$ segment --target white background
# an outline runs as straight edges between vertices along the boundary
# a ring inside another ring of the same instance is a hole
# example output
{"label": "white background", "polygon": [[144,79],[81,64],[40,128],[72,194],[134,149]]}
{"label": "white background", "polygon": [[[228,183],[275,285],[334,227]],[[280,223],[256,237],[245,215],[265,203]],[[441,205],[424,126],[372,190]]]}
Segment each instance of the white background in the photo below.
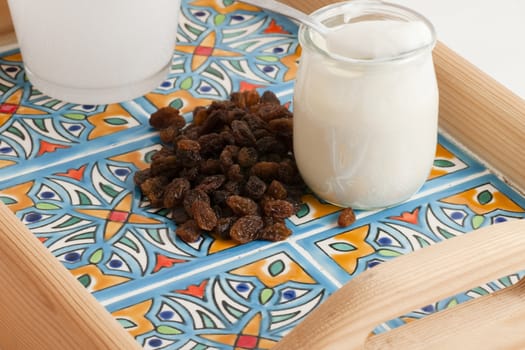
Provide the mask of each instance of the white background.
{"label": "white background", "polygon": [[409,7],[426,16],[435,25],[439,40],[484,71],[521,97],[525,99],[525,0],[385,0]]}

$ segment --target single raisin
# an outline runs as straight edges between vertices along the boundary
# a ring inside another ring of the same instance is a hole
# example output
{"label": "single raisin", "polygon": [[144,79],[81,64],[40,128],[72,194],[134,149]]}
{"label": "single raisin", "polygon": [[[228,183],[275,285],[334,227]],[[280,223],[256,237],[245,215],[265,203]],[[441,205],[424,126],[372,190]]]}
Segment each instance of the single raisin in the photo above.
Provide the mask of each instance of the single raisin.
{"label": "single raisin", "polygon": [[200,144],[196,141],[189,139],[182,139],[177,142],[176,157],[179,162],[185,167],[192,167],[197,166],[201,159],[200,152]]}
{"label": "single raisin", "polygon": [[267,162],[263,161],[257,163],[251,167],[250,172],[251,175],[256,175],[264,181],[269,182],[274,179],[278,177],[279,168],[279,164],[275,162]]}
{"label": "single raisin", "polygon": [[252,147],[242,147],[239,151],[237,156],[238,160],[238,164],[242,167],[247,168],[252,166],[257,162],[258,158],[258,153],[256,149]]}
{"label": "single raisin", "polygon": [[259,232],[263,227],[263,221],[260,216],[252,215],[246,215],[236,220],[232,226],[230,230],[230,234],[231,238],[240,243],[246,243],[257,239]]}
{"label": "single raisin", "polygon": [[173,143],[177,136],[179,135],[180,129],[172,125],[168,127],[160,130],[159,133],[160,138],[162,142],[166,144],[170,144]]}
{"label": "single raisin", "polygon": [[199,228],[206,231],[210,231],[214,229],[217,224],[218,219],[216,215],[214,210],[211,208],[210,204],[202,200],[195,200],[191,206],[191,213],[196,223]]}
{"label": "single raisin", "polygon": [[184,241],[188,243],[192,243],[197,241],[200,238],[201,232],[197,224],[194,220],[189,220],[187,221],[176,228],[176,235],[178,236]]}
{"label": "single raisin", "polygon": [[206,119],[202,121],[201,127],[199,131],[201,135],[207,134],[212,132],[216,130],[221,126],[224,124],[225,115],[227,114],[226,111],[222,110],[214,110],[213,112],[209,113]]}
{"label": "single raisin", "polygon": [[263,103],[275,104],[280,105],[280,101],[275,94],[271,91],[267,90],[262,95],[260,99],[260,102]]}
{"label": "single raisin", "polygon": [[219,159],[214,159],[208,158],[210,159],[202,159],[199,165],[200,173],[204,174],[205,175],[212,175],[217,174],[221,172],[221,163]]}
{"label": "single raisin", "polygon": [[220,236],[221,238],[226,239],[230,239],[230,231],[231,227],[235,221],[237,219],[234,217],[229,216],[231,217],[223,217],[219,218],[217,224],[212,232]]}
{"label": "single raisin", "polygon": [[259,153],[264,154],[269,153],[273,153],[282,154],[287,152],[286,146],[278,140],[277,140],[275,136],[265,136],[260,138],[256,142],[256,148]]}
{"label": "single raisin", "polygon": [[206,108],[203,106],[196,106],[198,107],[194,108],[193,113],[192,112],[193,118],[192,123],[198,125],[202,125],[205,120],[206,120],[208,116],[208,112]]}
{"label": "single raisin", "polygon": [[151,172],[150,168],[148,168],[146,169],[140,170],[134,173],[133,179],[135,185],[139,186],[145,181],[149,178],[151,177]]}
{"label": "single raisin", "polygon": [[192,212],[191,207],[192,209],[192,204],[196,201],[203,201],[209,204],[210,204],[210,199],[208,195],[203,191],[199,189],[192,189],[188,191],[187,191],[185,196],[183,200],[183,206],[187,213],[191,216]]}
{"label": "single raisin", "polygon": [[232,132],[237,145],[242,146],[250,146],[255,145],[256,139],[246,122],[242,120],[234,120],[231,124]]}
{"label": "single raisin", "polygon": [[161,207],[163,204],[164,191],[166,186],[168,182],[167,178],[163,176],[154,176],[156,177],[151,177],[142,182],[140,186],[142,193],[147,197],[153,207]]}
{"label": "single raisin", "polygon": [[175,178],[166,186],[164,196],[164,207],[168,208],[172,208],[181,203],[185,196],[186,192],[190,190],[191,186],[190,182],[185,178]]}
{"label": "single raisin", "polygon": [[273,217],[275,219],[283,219],[287,218],[291,216],[295,213],[294,206],[289,202],[285,200],[266,200],[263,207],[264,213],[267,216]]}
{"label": "single raisin", "polygon": [[172,209],[171,215],[172,219],[177,225],[181,225],[187,221],[190,220],[190,217],[184,208],[180,206],[178,206]]}
{"label": "single raisin", "polygon": [[239,164],[234,164],[228,168],[227,173],[227,178],[232,181],[240,182],[244,179],[244,175],[241,168]]}
{"label": "single raisin", "polygon": [[272,224],[264,227],[260,232],[260,238],[266,240],[275,242],[284,240],[292,234],[292,230],[286,226],[285,222],[276,222]]}
{"label": "single raisin", "polygon": [[271,120],[268,124],[270,129],[270,130],[276,134],[276,135],[283,136],[290,138],[292,137],[293,131],[293,118],[279,118]]}
{"label": "single raisin", "polygon": [[226,198],[226,203],[232,210],[234,214],[239,216],[250,215],[256,215],[259,209],[256,202],[249,198],[237,195],[233,195]]}
{"label": "single raisin", "polygon": [[258,177],[254,175],[250,176],[244,187],[244,191],[247,196],[253,199],[257,200],[261,198],[265,193],[267,189],[267,186],[265,182]]}
{"label": "single raisin", "polygon": [[282,183],[276,180],[273,180],[268,187],[265,193],[274,199],[281,199],[283,200],[287,198],[288,194],[288,193],[286,189]]}
{"label": "single raisin", "polygon": [[173,177],[180,168],[176,156],[172,155],[168,155],[163,157],[158,157],[152,160],[150,165],[151,175],[154,176],[160,176]]}
{"label": "single raisin", "polygon": [[203,179],[196,187],[196,189],[199,189],[207,193],[211,193],[216,190],[220,188],[225,182],[226,181],[226,177],[221,174],[217,174],[219,175],[211,175],[204,178]]}
{"label": "single raisin", "polygon": [[200,146],[200,153],[202,157],[209,158],[215,158],[220,154],[223,149],[225,145],[224,139],[217,133],[210,133],[203,135],[198,138],[198,142]]}
{"label": "single raisin", "polygon": [[355,222],[356,218],[354,211],[350,208],[345,208],[339,213],[338,220],[338,225],[341,227],[345,227],[349,226]]}
{"label": "single raisin", "polygon": [[152,127],[156,129],[163,129],[168,127],[172,125],[177,128],[180,129],[184,127],[186,123],[185,119],[180,115],[178,110],[172,107],[164,107],[151,114],[149,122]]}

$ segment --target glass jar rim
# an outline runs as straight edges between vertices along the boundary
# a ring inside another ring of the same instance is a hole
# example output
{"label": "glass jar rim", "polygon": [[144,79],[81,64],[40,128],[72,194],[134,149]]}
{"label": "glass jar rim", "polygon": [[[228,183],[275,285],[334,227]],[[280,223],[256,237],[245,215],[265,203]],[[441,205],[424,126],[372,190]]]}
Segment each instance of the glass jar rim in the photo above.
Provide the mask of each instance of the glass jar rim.
{"label": "glass jar rim", "polygon": [[423,15],[407,7],[400,5],[379,0],[349,0],[325,6],[313,12],[311,16],[316,17],[320,22],[343,14],[340,9],[345,8],[349,9],[356,6],[361,6],[361,14],[372,14],[395,15],[399,18],[416,20],[423,23],[428,30],[430,40],[417,48],[392,56],[368,59],[362,59],[343,56],[326,50],[320,47],[312,38],[312,34],[316,31],[303,24],[300,25],[298,38],[302,47],[307,44],[318,52],[336,61],[361,65],[374,65],[402,61],[418,56],[420,53],[432,51],[436,44],[436,32],[432,23]]}

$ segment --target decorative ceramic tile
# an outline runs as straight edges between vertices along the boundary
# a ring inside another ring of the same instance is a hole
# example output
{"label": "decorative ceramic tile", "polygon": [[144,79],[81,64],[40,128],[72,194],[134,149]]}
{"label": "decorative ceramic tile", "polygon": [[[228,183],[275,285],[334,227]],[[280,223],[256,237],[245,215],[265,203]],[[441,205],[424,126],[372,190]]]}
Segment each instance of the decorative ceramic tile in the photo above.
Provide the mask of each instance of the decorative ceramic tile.
{"label": "decorative ceramic tile", "polygon": [[[182,6],[178,39],[169,76],[156,90],[135,100],[113,105],[75,105],[49,98],[33,88],[26,78],[19,50],[0,52],[0,198],[63,264],[119,321],[147,349],[268,349],[335,290],[358,274],[382,262],[480,227],[504,221],[525,218],[525,198],[499,179],[444,135],[440,135],[434,166],[426,184],[409,202],[381,211],[357,211],[357,223],[347,228],[337,228],[336,219],[341,209],[319,200],[312,193],[304,193],[302,209],[286,222],[294,233],[287,241],[274,243],[260,241],[242,245],[214,237],[204,237],[190,245],[174,236],[174,225],[167,210],[150,207],[133,183],[133,172],[149,166],[153,153],[160,147],[158,133],[149,127],[148,116],[160,107],[170,105],[180,109],[189,122],[194,107],[227,98],[232,91],[253,89],[274,91],[285,105],[293,109],[293,87],[300,51],[297,39],[297,26],[287,18],[230,0],[184,0]],[[379,332],[514,283],[523,276],[517,273],[428,306],[377,327]]]}
{"label": "decorative ceramic tile", "polygon": [[354,276],[378,264],[447,239],[470,232],[481,227],[507,221],[525,218],[525,200],[504,183],[492,175],[485,175],[450,188],[436,192],[426,197],[416,199],[394,207],[368,215],[364,215],[351,226],[347,228],[333,227],[325,231],[318,231],[308,237],[297,239],[297,243],[312,255],[313,259],[321,264],[327,272],[333,276],[342,284],[346,283]]}
{"label": "decorative ceramic tile", "polygon": [[156,286],[138,295],[119,300],[110,301],[106,306],[119,322],[147,349],[226,349],[231,348],[254,349],[269,349],[288,331],[324,300],[336,287],[331,281],[317,271],[316,267],[285,242],[275,246],[248,256],[239,261],[232,261],[205,267],[188,277],[173,276],[167,285]]}

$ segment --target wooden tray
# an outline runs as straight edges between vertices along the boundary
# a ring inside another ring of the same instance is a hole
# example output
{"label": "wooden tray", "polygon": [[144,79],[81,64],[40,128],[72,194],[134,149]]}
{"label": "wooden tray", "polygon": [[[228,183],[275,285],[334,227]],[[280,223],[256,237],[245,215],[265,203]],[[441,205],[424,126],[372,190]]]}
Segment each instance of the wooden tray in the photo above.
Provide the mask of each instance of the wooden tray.
{"label": "wooden tray", "polygon": [[[425,318],[380,335],[369,337],[369,333],[377,324],[434,301],[525,268],[521,258],[525,252],[525,222],[518,221],[489,227],[452,239],[393,260],[361,274],[333,295],[278,344],[279,349],[299,349],[422,348],[470,348],[482,344],[482,348],[522,348],[525,343],[525,309],[522,283]],[[2,298],[0,305],[0,347],[8,349],[139,349],[138,344],[5,206],[0,203],[0,294]],[[525,190],[525,176],[521,170],[525,161],[525,102],[439,42],[434,53],[440,91],[440,128],[476,155],[483,155],[482,160],[516,188]],[[4,1],[0,0],[0,45],[14,42],[15,38]],[[308,12],[333,1],[327,0],[286,0],[291,4]],[[38,328],[39,332],[27,332],[28,328]],[[469,264],[459,264],[468,258]],[[458,270],[458,266],[465,266],[465,270]]]}

